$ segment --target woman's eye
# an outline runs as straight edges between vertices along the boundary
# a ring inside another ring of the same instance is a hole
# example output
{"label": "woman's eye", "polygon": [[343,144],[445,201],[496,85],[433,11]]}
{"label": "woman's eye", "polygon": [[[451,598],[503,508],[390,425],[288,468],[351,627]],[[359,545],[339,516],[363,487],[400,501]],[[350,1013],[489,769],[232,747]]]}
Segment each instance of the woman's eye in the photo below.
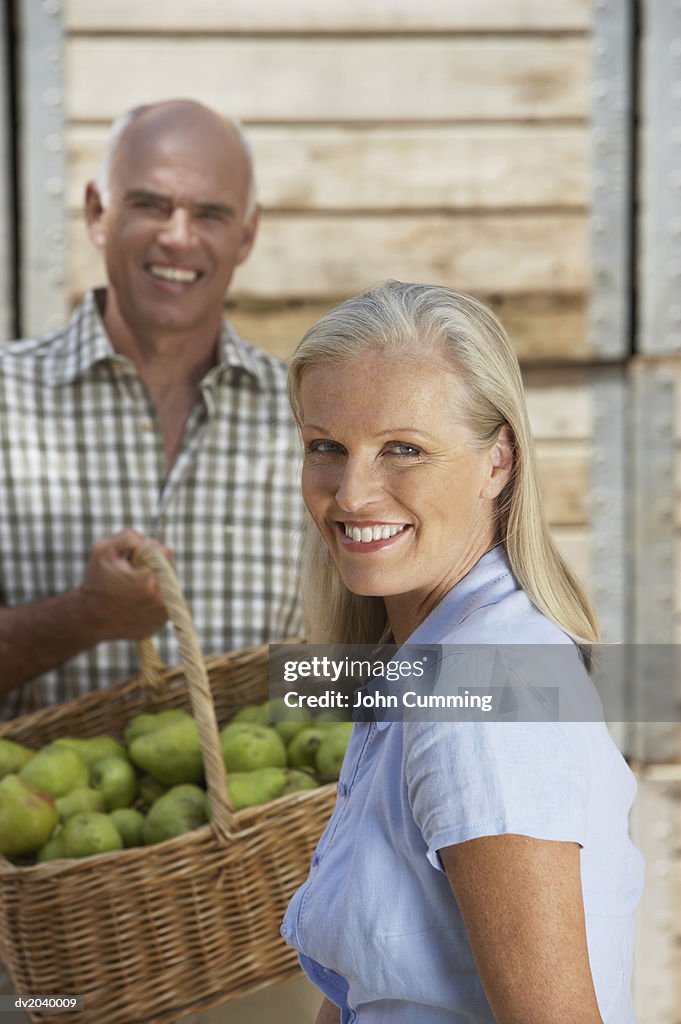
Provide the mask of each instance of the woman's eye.
{"label": "woman's eye", "polygon": [[389,454],[397,455],[399,457],[410,457],[414,458],[418,457],[422,454],[422,450],[417,446],[404,443],[396,443],[390,447]]}
{"label": "woman's eye", "polygon": [[305,454],[319,454],[336,453],[340,450],[340,446],[336,443],[328,440],[321,439],[310,442],[305,445]]}

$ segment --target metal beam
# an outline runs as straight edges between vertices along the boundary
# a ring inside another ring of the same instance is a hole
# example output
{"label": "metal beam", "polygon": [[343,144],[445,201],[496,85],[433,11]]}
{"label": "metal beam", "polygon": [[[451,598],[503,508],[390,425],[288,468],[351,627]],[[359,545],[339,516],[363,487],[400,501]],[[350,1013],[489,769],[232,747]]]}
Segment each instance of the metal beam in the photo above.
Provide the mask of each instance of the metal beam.
{"label": "metal beam", "polygon": [[631,364],[631,405],[629,450],[634,469],[630,567],[631,620],[633,624],[631,639],[635,656],[632,660],[632,694],[636,705],[631,715],[636,721],[633,754],[639,761],[657,763],[677,760],[679,753],[679,724],[671,714],[665,714],[666,721],[649,721],[650,693],[662,684],[661,679],[670,664],[675,636],[675,536],[674,523],[676,492],[675,406],[679,398],[677,388],[678,370],[671,365],[640,359]]}
{"label": "metal beam", "polygon": [[589,315],[589,334],[591,346],[597,357],[611,359],[625,356],[631,349],[632,307],[632,242],[631,215],[633,188],[632,156],[634,72],[633,67],[634,0],[593,0],[593,32],[591,165],[592,169],[591,206],[591,248],[593,264],[593,279]]}
{"label": "metal beam", "polygon": [[15,312],[13,307],[14,302],[15,258],[13,243],[14,238],[12,198],[10,184],[13,178],[10,131],[11,131],[11,70],[9,64],[8,42],[10,29],[8,7],[4,3],[0,7],[0,344],[11,337],[14,332]]}
{"label": "metal beam", "polygon": [[67,234],[66,229],[63,52],[62,7],[60,0],[19,0],[19,23],[20,148],[21,300],[21,326],[23,334],[34,335],[57,327],[64,322],[68,310],[66,279]]}
{"label": "metal beam", "polygon": [[641,294],[640,351],[651,354],[681,353],[681,4],[676,0],[642,0],[642,51],[641,153],[642,157],[640,286]]}

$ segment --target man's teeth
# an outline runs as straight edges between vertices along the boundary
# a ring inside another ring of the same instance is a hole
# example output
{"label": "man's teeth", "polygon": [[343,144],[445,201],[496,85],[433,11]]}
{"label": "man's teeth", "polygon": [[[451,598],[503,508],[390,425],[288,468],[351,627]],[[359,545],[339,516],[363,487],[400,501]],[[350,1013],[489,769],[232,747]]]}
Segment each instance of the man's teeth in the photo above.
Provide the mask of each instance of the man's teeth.
{"label": "man's teeth", "polygon": [[181,268],[152,265],[150,269],[153,276],[172,282],[191,283],[195,281],[199,275],[197,271]]}
{"label": "man's teeth", "polygon": [[344,527],[346,536],[356,542],[368,543],[374,541],[391,538],[404,529],[405,527],[401,525],[379,525],[372,527],[365,527],[361,529],[344,523]]}

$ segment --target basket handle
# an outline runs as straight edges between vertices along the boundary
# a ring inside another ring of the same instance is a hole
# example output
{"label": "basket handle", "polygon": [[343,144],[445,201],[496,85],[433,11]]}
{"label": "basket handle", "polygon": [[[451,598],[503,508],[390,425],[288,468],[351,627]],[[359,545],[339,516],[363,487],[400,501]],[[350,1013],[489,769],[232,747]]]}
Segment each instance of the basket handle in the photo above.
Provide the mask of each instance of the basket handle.
{"label": "basket handle", "polygon": [[[227,790],[227,777],[220,742],[214,703],[203,658],[189,610],[173,568],[165,557],[157,548],[150,545],[143,545],[131,555],[134,566],[150,569],[155,575],[175,633],[187,682],[193,716],[197,723],[211,810],[211,822],[225,838],[230,838],[233,813]],[[150,639],[137,644],[143,663],[143,683],[158,690],[161,662]]]}

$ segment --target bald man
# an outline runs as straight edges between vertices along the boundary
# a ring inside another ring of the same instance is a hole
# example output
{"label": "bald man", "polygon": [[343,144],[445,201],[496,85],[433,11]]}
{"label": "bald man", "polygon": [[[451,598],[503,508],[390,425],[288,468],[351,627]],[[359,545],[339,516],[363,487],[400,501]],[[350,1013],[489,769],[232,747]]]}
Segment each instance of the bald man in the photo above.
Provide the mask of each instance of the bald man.
{"label": "bald man", "polygon": [[223,302],[235,269],[250,255],[261,211],[256,203],[250,152],[241,128],[198,103],[177,99],[135,109],[116,122],[98,178],[86,186],[85,211],[90,238],[105,258],[107,286],[87,294],[66,328],[46,337],[0,345],[0,717],[12,717],[116,682],[138,671],[133,641],[162,629],[159,642],[162,659],[172,664],[179,659],[157,586],[146,572],[132,567],[129,556],[149,537],[171,551],[206,654],[299,634],[301,627],[296,591],[297,533],[301,516],[295,434],[286,397],[284,364],[243,341],[223,318]]}

